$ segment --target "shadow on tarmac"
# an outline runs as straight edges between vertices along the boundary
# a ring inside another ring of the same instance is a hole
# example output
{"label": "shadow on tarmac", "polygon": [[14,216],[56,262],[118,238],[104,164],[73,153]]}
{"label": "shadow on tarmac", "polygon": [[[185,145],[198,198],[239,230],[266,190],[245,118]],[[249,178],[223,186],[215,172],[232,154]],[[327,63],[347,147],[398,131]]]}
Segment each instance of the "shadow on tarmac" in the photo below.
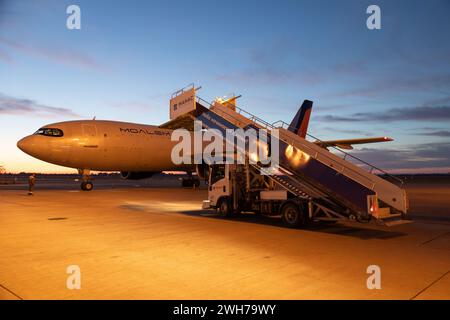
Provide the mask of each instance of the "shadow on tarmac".
{"label": "shadow on tarmac", "polygon": [[[355,225],[346,225],[342,223],[329,224],[321,222],[313,222],[305,228],[296,230],[303,231],[319,232],[357,238],[364,240],[377,239],[385,240],[402,237],[407,235],[407,233],[400,232],[388,229],[388,227],[384,230],[360,227]],[[270,226],[280,228],[293,229],[284,225],[279,217],[270,217],[262,215],[248,214],[242,214],[238,216],[230,218],[226,218],[213,210],[194,210],[190,211],[181,211],[179,213],[191,216],[214,219],[240,222],[257,224]]]}

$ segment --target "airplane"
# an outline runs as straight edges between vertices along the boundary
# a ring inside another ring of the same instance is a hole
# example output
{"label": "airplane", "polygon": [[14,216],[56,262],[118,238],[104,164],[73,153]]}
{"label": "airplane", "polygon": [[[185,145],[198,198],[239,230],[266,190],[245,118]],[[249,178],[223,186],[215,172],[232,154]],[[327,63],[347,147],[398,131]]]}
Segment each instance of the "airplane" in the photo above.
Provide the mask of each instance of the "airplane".
{"label": "airplane", "polygon": [[[18,148],[27,154],[43,161],[58,165],[77,169],[82,176],[81,191],[91,191],[94,185],[90,179],[90,171],[120,172],[122,177],[126,179],[136,180],[148,178],[154,174],[164,171],[184,171],[188,173],[188,178],[183,180],[183,186],[187,187],[198,186],[201,181],[191,176],[194,170],[201,177],[202,168],[198,165],[175,165],[171,159],[171,151],[178,141],[171,141],[172,130],[160,126],[105,120],[94,120],[80,120],[55,123],[43,126],[33,134],[25,137],[17,143]],[[312,108],[312,101],[305,100],[292,121],[288,129],[306,139],[310,115]],[[336,147],[346,149],[351,149],[356,144],[393,141],[387,137],[325,141],[314,141],[323,148]],[[228,106],[230,100],[215,100]]]}

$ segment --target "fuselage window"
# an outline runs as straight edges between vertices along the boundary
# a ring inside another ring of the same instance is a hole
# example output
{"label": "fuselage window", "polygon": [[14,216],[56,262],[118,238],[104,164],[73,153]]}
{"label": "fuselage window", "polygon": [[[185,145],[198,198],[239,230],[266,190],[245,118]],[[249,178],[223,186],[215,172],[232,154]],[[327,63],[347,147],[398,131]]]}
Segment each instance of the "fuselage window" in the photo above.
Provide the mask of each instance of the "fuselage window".
{"label": "fuselage window", "polygon": [[36,135],[40,135],[58,137],[62,137],[63,135],[63,131],[59,129],[53,128],[41,128],[35,132]]}

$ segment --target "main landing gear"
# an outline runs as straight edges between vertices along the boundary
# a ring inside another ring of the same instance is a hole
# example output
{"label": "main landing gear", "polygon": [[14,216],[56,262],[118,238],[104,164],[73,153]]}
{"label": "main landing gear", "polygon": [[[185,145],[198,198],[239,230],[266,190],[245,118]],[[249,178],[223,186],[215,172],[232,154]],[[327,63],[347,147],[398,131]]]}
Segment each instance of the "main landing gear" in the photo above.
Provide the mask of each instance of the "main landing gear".
{"label": "main landing gear", "polygon": [[94,187],[92,181],[90,181],[90,170],[86,169],[79,169],[79,174],[83,175],[82,176],[82,181],[81,186],[80,186],[82,191],[91,191],[93,188]]}
{"label": "main landing gear", "polygon": [[182,187],[191,187],[198,188],[200,185],[200,181],[198,177],[194,177],[192,176],[192,172],[187,172],[188,176],[187,178],[183,178],[182,181]]}

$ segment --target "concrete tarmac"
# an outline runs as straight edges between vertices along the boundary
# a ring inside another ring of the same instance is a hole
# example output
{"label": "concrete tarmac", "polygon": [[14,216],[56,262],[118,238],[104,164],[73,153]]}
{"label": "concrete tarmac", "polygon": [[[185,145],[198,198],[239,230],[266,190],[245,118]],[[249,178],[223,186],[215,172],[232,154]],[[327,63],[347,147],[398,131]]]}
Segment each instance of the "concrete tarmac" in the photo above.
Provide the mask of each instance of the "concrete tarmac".
{"label": "concrete tarmac", "polygon": [[[415,190],[413,213],[418,217],[414,223],[388,228],[382,226],[340,223],[333,225],[314,225],[307,230],[285,228],[279,219],[246,215],[233,219],[222,218],[213,212],[200,210],[202,201],[207,195],[206,189],[194,190],[169,187],[128,188],[100,188],[90,192],[81,192],[76,188],[61,190],[37,190],[34,196],[27,196],[24,189],[0,188],[0,299],[450,299],[450,226],[448,204],[449,189],[444,187],[438,191],[422,186]],[[374,264],[381,268],[381,289],[367,289],[367,267]],[[67,289],[66,282],[68,277],[67,268],[71,265],[79,266],[81,273],[81,290]],[[427,216],[427,210],[431,210],[437,214]]]}

